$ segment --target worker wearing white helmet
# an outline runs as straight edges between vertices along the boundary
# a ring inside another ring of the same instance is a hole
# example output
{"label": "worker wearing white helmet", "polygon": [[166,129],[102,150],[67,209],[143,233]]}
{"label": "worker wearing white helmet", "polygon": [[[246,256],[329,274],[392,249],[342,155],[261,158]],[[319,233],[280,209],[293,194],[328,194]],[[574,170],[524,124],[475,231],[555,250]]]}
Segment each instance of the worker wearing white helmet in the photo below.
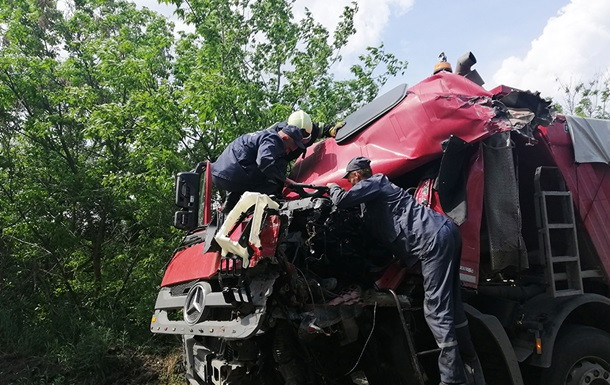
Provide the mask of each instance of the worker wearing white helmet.
{"label": "worker wearing white helmet", "polygon": [[306,148],[302,149],[299,148],[287,155],[287,159],[291,161],[297,159],[300,155],[304,155],[307,147],[311,146],[317,139],[324,137],[335,137],[337,131],[344,126],[345,122],[343,121],[328,124],[312,122],[312,120],[306,112],[302,110],[297,110],[290,115],[286,122],[277,123],[273,127],[279,130],[286,125],[300,127],[303,137],[303,143]]}
{"label": "worker wearing white helmet", "polygon": [[306,147],[309,147],[318,137],[317,133],[310,117],[304,110],[299,110],[292,112],[286,121],[280,122],[275,124],[269,128],[279,132],[286,127],[295,127],[299,128],[303,137],[302,143],[304,144],[304,148],[297,148],[286,155],[285,158],[289,161],[295,160],[306,151]]}
{"label": "worker wearing white helmet", "polygon": [[283,185],[292,183],[286,176],[288,162],[305,153],[306,146],[311,145],[316,138],[312,134],[313,126],[310,116],[305,112],[300,110],[292,113],[286,121],[277,123],[265,130],[240,136],[232,142],[211,166],[212,172],[212,179],[215,186],[226,191],[227,195],[223,211],[228,212],[236,203],[245,190],[270,194],[279,194]]}
{"label": "worker wearing white helmet", "polygon": [[292,113],[287,120],[287,124],[298,127],[302,130],[303,140],[306,144],[311,138],[313,126],[312,121],[309,115],[305,111],[299,110]]}

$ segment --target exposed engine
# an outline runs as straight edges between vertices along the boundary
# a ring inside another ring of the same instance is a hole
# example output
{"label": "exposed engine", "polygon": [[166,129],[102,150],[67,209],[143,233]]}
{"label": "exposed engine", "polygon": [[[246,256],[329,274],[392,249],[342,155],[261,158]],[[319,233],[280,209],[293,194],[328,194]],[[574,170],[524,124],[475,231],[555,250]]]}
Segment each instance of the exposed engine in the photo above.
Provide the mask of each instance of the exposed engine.
{"label": "exposed engine", "polygon": [[[362,367],[363,356],[374,330],[378,308],[385,307],[396,308],[396,302],[374,289],[375,281],[392,260],[392,256],[369,239],[363,228],[360,209],[336,209],[328,197],[309,197],[281,202],[276,207],[269,201],[262,212],[257,205],[263,204],[260,197],[248,197],[253,204],[238,205],[226,218],[218,217],[203,231],[186,238],[183,251],[198,247],[204,258],[218,259],[218,274],[211,273],[208,278],[161,288],[151,328],[155,331],[184,335],[188,376],[192,384],[214,384],[259,383],[314,384],[338,380],[349,381],[349,374]],[[205,246],[212,239],[210,232],[216,232],[215,240],[224,235],[225,240]],[[170,320],[171,309],[178,314]],[[259,238],[261,247],[254,246]],[[369,346],[368,353],[376,350]],[[178,308],[184,306],[183,315]]]}

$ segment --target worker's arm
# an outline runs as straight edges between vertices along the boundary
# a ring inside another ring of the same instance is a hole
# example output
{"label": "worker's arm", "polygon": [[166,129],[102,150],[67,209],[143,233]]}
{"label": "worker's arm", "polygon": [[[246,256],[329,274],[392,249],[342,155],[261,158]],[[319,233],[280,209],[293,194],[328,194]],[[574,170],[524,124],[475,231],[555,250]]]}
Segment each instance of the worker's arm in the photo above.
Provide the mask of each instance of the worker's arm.
{"label": "worker's arm", "polygon": [[256,161],[259,169],[268,179],[284,183],[286,176],[287,161],[283,159],[284,151],[284,144],[278,135],[269,135],[264,138],[260,144],[258,149]]}
{"label": "worker's arm", "polygon": [[359,182],[348,191],[335,184],[329,185],[330,189],[329,195],[333,203],[340,208],[344,208],[356,206],[376,198],[379,192],[379,188],[378,184],[369,179],[366,179]]}

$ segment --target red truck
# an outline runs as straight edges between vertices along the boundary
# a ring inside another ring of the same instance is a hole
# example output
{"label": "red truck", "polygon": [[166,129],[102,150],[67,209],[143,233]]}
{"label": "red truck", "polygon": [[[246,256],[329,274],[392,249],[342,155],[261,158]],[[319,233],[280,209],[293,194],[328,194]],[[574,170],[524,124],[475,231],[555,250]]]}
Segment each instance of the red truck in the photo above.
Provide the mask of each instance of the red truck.
{"label": "red truck", "polygon": [[423,318],[420,274],[400,268],[389,252],[363,231],[359,209],[339,210],[331,204],[323,186],[330,181],[349,187],[341,177],[350,158],[362,155],[371,159],[373,172],[387,174],[394,183],[412,191],[417,200],[451,217],[459,226],[463,241],[460,271],[470,328],[489,385],[539,384],[610,384],[610,231],[605,227],[610,214],[610,122],[554,114],[550,105],[536,94],[502,86],[488,92],[464,76],[441,71],[411,88],[400,85],[347,117],[336,137],[316,142],[294,166],[289,177],[299,183],[280,198],[247,193],[227,217],[211,210],[212,191],[209,166],[201,165],[193,172],[179,174],[176,182],[177,226],[189,231],[167,266],[150,327],[153,333],[180,334],[183,341],[187,380],[192,384],[354,384],[438,384],[437,349]]}

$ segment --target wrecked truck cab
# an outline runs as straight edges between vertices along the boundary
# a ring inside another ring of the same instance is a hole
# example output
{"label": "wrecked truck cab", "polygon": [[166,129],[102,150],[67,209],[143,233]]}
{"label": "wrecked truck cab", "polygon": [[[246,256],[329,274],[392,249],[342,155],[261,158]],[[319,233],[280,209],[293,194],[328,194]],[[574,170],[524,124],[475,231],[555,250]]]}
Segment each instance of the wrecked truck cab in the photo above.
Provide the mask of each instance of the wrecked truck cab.
{"label": "wrecked truck cab", "polygon": [[[364,156],[372,159],[373,173],[384,173],[402,188],[417,188],[415,195],[419,201],[434,204],[433,208],[448,215],[459,225],[463,240],[461,273],[464,284],[475,288],[479,282],[480,252],[480,229],[483,210],[483,187],[484,181],[483,154],[484,148],[505,146],[504,157],[510,156],[510,138],[511,132],[530,144],[536,142],[535,133],[539,125],[549,125],[553,118],[549,102],[532,93],[501,87],[490,92],[461,76],[442,71],[407,90],[403,86],[399,86],[347,117],[336,138],[322,141],[309,148],[305,157],[293,166],[290,178],[299,182],[324,185],[333,181],[349,189],[348,181],[341,179],[348,161],[357,156]],[[519,221],[510,211],[517,211],[518,197],[513,196],[512,202],[501,202],[504,213],[497,214]],[[497,189],[516,189],[516,181],[511,186],[493,185]],[[504,167],[508,159],[497,159],[498,167]],[[512,171],[507,168],[496,171],[503,175]],[[514,234],[520,230],[516,222],[512,227]],[[510,254],[511,260],[506,263],[519,265]]]}
{"label": "wrecked truck cab", "polygon": [[[608,166],[600,163],[574,163],[580,137],[571,136],[569,118],[553,115],[548,103],[535,94],[502,86],[488,92],[462,76],[441,72],[410,88],[402,86],[346,118],[338,136],[314,144],[293,168],[290,178],[307,186],[334,182],[349,187],[342,178],[346,164],[357,155],[371,158],[373,171],[387,174],[395,184],[413,189],[416,200],[450,216],[459,226],[463,241],[460,271],[471,331],[488,382],[499,385],[609,383],[610,364],[609,234],[603,221],[610,215]],[[156,304],[152,332],[182,335],[188,382],[193,385],[229,384],[344,383],[365,378],[369,384],[438,384],[437,348],[422,316],[421,275],[401,269],[361,228],[359,210],[338,210],[322,195],[276,197],[278,207],[262,206],[256,215],[258,203],[244,205],[233,219],[225,243],[236,247],[221,246],[215,239],[225,220],[219,213],[206,217],[210,194],[204,182],[199,188],[198,226],[189,233],[168,266]],[[196,211],[188,205],[180,211]],[[587,133],[586,121],[580,127]]]}

